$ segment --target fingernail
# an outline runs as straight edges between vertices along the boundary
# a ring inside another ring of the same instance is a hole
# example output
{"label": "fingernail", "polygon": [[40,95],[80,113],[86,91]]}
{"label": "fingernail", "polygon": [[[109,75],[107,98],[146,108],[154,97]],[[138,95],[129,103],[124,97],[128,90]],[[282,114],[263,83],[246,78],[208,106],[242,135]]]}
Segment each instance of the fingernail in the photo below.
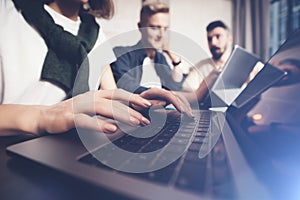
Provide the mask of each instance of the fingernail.
{"label": "fingernail", "polygon": [[157,105],[164,106],[166,106],[166,102],[162,101],[160,103],[159,101]]}
{"label": "fingernail", "polygon": [[190,115],[190,116],[194,117],[194,115],[191,108],[189,108],[188,111]]}
{"label": "fingernail", "polygon": [[184,106],[181,106],[181,112],[186,112],[186,110]]}
{"label": "fingernail", "polygon": [[149,125],[150,123],[150,122],[147,118],[143,117],[141,118],[143,119],[141,119],[144,125]]}
{"label": "fingernail", "polygon": [[150,107],[152,105],[151,102],[147,101],[149,100],[143,99],[143,103]]}
{"label": "fingernail", "polygon": [[104,127],[105,131],[113,133],[114,132],[118,129],[117,128],[115,125],[111,124],[105,124]]}

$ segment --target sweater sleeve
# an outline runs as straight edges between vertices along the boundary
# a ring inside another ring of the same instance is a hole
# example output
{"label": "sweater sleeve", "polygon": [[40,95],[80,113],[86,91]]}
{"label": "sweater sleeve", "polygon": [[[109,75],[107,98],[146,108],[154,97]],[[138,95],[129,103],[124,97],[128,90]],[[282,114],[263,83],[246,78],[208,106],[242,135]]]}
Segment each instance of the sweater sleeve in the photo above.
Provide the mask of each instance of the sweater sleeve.
{"label": "sweater sleeve", "polygon": [[144,87],[140,86],[140,81],[142,73],[142,71],[140,67],[135,65],[132,61],[135,61],[134,54],[129,52],[125,49],[123,49],[127,47],[118,47],[114,48],[115,55],[117,56],[117,60],[111,64],[112,71],[118,87],[133,93],[141,93],[149,88]]}

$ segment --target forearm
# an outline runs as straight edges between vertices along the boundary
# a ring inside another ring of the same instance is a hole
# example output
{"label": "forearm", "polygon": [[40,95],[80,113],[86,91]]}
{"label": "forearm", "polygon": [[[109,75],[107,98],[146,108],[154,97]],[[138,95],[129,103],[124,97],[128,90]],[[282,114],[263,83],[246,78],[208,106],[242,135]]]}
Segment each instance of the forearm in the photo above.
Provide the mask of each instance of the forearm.
{"label": "forearm", "polygon": [[0,105],[0,136],[15,135],[23,133],[29,133],[39,135],[42,131],[39,126],[40,115],[41,111],[46,107],[42,106],[37,106],[23,105],[7,104],[3,104],[5,105]]}
{"label": "forearm", "polygon": [[117,89],[116,83],[111,69],[110,65],[107,65],[102,75],[101,74],[101,78],[100,89],[109,90]]}
{"label": "forearm", "polygon": [[178,56],[174,54],[173,54],[167,50],[163,51],[166,53],[169,59],[165,58],[168,60],[172,63],[173,68],[172,73],[172,77],[175,82],[181,82],[183,78],[183,73],[180,67],[181,63],[181,58]]}
{"label": "forearm", "polygon": [[193,102],[200,101],[204,99],[206,97],[214,83],[217,78],[218,74],[216,73],[211,73],[209,76],[204,79],[196,90],[189,92],[183,92],[183,94],[188,100],[188,101],[192,103]]}
{"label": "forearm", "polygon": [[183,78],[183,73],[180,67],[181,66],[174,66],[174,69],[172,71],[172,77],[175,82],[181,82]]}
{"label": "forearm", "polygon": [[90,91],[88,92],[50,106],[17,105],[11,104],[0,105],[0,136],[17,135],[15,134],[30,133],[36,135],[40,135],[44,133],[55,134],[65,132],[75,127],[108,133],[112,133],[116,131],[117,125],[114,123],[93,116],[97,115],[116,120],[131,125],[147,125],[151,123],[138,112],[130,108],[121,102],[127,102],[143,108],[147,108],[152,104],[147,100],[142,98],[138,95],[134,95],[123,90],[117,89],[119,90],[112,90]]}

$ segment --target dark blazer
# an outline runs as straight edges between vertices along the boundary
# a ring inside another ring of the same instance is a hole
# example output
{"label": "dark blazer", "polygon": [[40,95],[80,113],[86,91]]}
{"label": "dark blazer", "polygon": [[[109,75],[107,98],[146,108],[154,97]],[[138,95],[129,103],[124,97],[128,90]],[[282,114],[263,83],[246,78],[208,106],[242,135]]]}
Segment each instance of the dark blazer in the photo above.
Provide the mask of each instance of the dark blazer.
{"label": "dark blazer", "polygon": [[[143,71],[142,70],[143,61],[147,55],[145,50],[142,46],[140,42],[133,46],[123,46],[113,48],[116,55],[117,59],[114,63],[110,64],[118,87],[126,90],[133,93],[141,93],[149,88],[144,87],[140,86]],[[165,58],[163,54],[157,51],[154,58],[155,68],[156,72],[160,79],[163,88],[169,90],[178,91],[182,89],[182,82],[177,82],[173,81],[172,76],[172,71]]]}

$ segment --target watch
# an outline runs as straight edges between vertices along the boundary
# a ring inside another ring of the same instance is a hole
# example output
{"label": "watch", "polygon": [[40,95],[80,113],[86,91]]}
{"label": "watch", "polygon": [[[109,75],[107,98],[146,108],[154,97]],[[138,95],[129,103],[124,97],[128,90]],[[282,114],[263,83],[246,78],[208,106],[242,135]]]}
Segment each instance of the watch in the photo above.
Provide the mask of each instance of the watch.
{"label": "watch", "polygon": [[181,60],[177,62],[172,61],[172,65],[175,66],[179,65],[181,62]]}

